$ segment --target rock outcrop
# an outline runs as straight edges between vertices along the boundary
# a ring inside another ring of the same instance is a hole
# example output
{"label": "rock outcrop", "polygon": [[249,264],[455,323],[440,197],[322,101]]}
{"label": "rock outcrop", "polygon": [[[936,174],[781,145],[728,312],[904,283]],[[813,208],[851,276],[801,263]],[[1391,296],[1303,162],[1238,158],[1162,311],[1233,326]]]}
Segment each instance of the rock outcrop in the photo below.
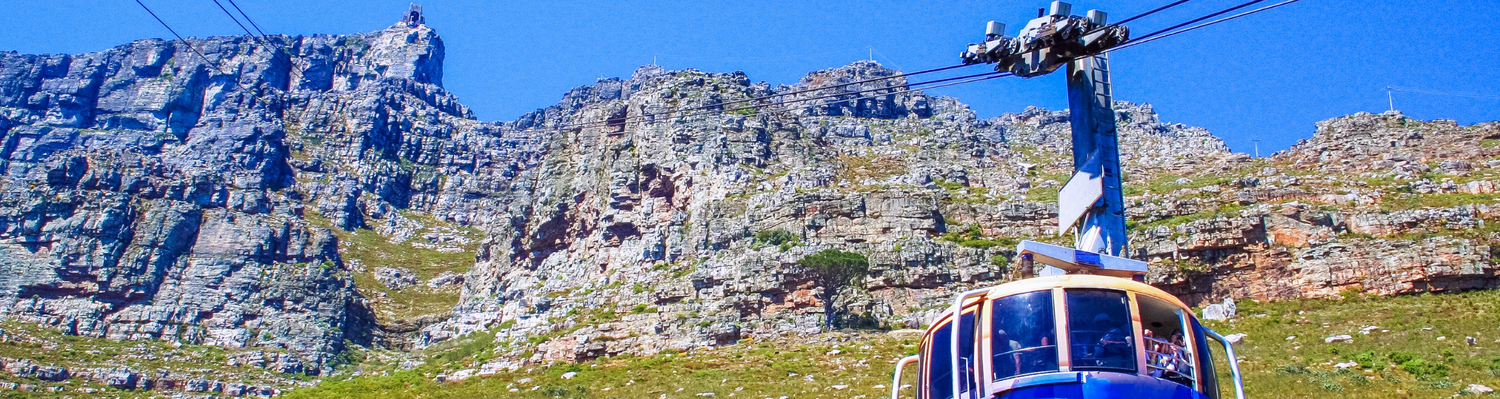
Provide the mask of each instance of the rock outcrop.
{"label": "rock outcrop", "polygon": [[[373,321],[341,260],[338,240],[329,227],[349,229],[361,226],[374,205],[436,208],[435,200],[415,193],[410,158],[440,164],[446,145],[470,145],[463,140],[445,140],[490,126],[471,121],[471,114],[441,87],[442,42],[428,27],[417,27],[346,36],[278,37],[265,41],[238,36],[182,41],[144,40],[98,53],[50,56],[0,54],[0,133],[4,134],[3,190],[0,194],[0,266],[8,277],[0,281],[0,313],[11,319],[54,326],[69,333],[120,340],[161,339],[239,348],[281,348],[297,355],[283,371],[320,373],[347,342],[371,344]],[[465,121],[431,129],[410,120],[421,115]],[[308,215],[325,215],[332,225],[308,222]],[[452,163],[471,164],[483,158],[473,154]],[[472,144],[485,145],[499,138],[487,137]]]}

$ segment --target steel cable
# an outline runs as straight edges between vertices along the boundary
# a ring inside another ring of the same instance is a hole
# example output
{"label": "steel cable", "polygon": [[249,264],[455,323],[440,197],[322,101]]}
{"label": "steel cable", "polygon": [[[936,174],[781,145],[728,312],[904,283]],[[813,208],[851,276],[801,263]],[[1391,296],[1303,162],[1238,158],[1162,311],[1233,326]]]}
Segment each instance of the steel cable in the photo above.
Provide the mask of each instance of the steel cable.
{"label": "steel cable", "polygon": [[159,17],[152,10],[139,0],[134,0],[155,19],[170,32],[193,51],[203,59],[205,63],[210,65],[214,69],[226,75],[228,74],[215,63],[211,61],[199,50],[179,34]]}
{"label": "steel cable", "polygon": [[1205,20],[1210,19],[1240,9],[1259,3],[1266,1],[1264,0],[1251,0],[1251,1],[1195,19],[1175,25],[1171,27],[1163,29],[1135,38],[1129,40],[1116,47],[1117,48],[1133,42],[1145,41],[1154,36]]}
{"label": "steel cable", "polygon": [[[1114,51],[1119,50],[1188,32],[1235,19],[1265,11],[1300,1],[1301,0],[1287,0],[1282,2],[1209,22],[1158,36],[1139,39],[1134,39],[1106,51]],[[1217,15],[1222,14],[1223,12],[1214,14]],[[1159,30],[1157,33],[1163,32]]]}

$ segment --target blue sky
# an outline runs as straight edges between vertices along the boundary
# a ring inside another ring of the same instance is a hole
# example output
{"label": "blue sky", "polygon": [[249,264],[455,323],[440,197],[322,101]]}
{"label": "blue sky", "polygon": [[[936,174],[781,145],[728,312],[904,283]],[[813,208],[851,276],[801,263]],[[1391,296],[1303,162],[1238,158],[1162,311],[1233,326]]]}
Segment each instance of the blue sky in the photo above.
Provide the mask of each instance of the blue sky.
{"label": "blue sky", "polygon": [[[985,20],[1004,21],[1013,35],[1046,1],[829,1],[489,2],[423,1],[429,23],[443,36],[448,50],[444,84],[485,120],[507,120],[556,102],[566,90],[605,77],[628,77],[637,66],[655,62],[672,69],[692,68],[714,72],[745,71],[754,82],[791,83],[810,71],[834,67],[870,57],[892,68],[914,70],[953,65],[964,45],[981,37]],[[1500,62],[1500,1],[1305,0],[1280,9],[1114,53],[1116,99],[1155,104],[1164,120],[1205,127],[1224,138],[1237,151],[1252,152],[1252,140],[1259,139],[1263,156],[1311,136],[1316,121],[1361,111],[1381,112],[1388,108],[1384,86],[1396,85],[1437,91],[1500,95],[1500,81],[1493,70]],[[7,3],[0,15],[0,49],[32,53],[72,53],[97,51],[146,37],[171,37],[133,1],[18,0]],[[354,33],[378,30],[396,22],[408,1],[298,1],[236,0],[270,34]],[[954,96],[971,105],[983,118],[1021,110],[1030,104],[1055,109],[1066,108],[1063,77],[1058,75],[1027,79],[1008,78],[933,90],[933,94]],[[1500,100],[1396,92],[1396,108],[1418,119],[1454,119],[1466,124],[1500,119]],[[142,0],[184,36],[244,34],[209,0]],[[1137,35],[1237,4],[1241,0],[1197,0],[1136,22],[1130,26]],[[1115,21],[1169,2],[1153,1],[1074,1],[1075,14],[1093,8],[1107,10]],[[979,66],[956,73],[978,73]]]}

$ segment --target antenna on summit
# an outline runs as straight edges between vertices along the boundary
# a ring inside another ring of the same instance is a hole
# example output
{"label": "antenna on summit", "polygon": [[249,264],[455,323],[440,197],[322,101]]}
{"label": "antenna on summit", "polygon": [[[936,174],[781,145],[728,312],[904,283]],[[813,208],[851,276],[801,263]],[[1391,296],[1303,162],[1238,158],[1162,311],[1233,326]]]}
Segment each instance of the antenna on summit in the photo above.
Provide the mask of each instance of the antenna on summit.
{"label": "antenna on summit", "polygon": [[1385,89],[1387,92],[1390,111],[1395,111],[1392,91],[1393,93],[1394,88],[1388,85]]}

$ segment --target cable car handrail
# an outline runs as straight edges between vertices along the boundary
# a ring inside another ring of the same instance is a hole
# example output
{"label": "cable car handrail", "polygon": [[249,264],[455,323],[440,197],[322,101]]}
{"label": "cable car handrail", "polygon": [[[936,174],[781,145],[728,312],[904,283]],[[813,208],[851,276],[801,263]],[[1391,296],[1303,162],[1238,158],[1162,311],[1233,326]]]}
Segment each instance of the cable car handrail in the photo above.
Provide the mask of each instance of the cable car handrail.
{"label": "cable car handrail", "polygon": [[[999,366],[994,363],[1000,358],[1006,356],[1015,356],[1028,355],[1022,352],[1030,352],[1040,350],[1051,349],[1055,351],[1058,345],[1041,345],[1039,346],[1029,347],[992,355],[990,372],[992,373],[991,381],[1003,381],[1037,374],[1057,372],[1056,368],[1049,370],[1037,370],[1025,373],[1012,375],[1001,378],[996,378],[995,375]],[[1054,362],[1057,354],[1053,352]]]}
{"label": "cable car handrail", "polygon": [[[962,329],[963,304],[969,298],[989,292],[994,287],[987,287],[966,291],[956,296],[951,307],[952,323],[950,345],[950,365],[953,376],[951,380],[952,394],[954,398],[958,398],[961,392],[959,379],[957,376],[960,371],[959,356],[960,339],[959,334]],[[977,385],[980,382],[971,375],[969,379]],[[974,322],[978,325],[978,314]],[[967,370],[962,370],[967,373]]]}
{"label": "cable car handrail", "polygon": [[1220,342],[1225,348],[1227,359],[1232,372],[1237,399],[1245,399],[1242,377],[1237,363],[1237,359],[1233,347],[1226,338],[1204,326],[1202,330],[1207,336]]}
{"label": "cable car handrail", "polygon": [[899,399],[899,392],[901,388],[901,379],[904,368],[907,365],[919,361],[920,355],[919,354],[905,357],[899,360],[896,364],[894,375],[891,387],[890,399]]}
{"label": "cable car handrail", "polygon": [[1018,354],[1020,352],[1024,352],[1036,350],[1041,349],[1046,349],[1051,348],[1055,349],[1058,345],[1042,345],[1040,346],[1036,346],[1019,349],[1001,353],[993,355],[993,357],[997,357],[1014,354]]}
{"label": "cable car handrail", "polygon": [[[1170,372],[1192,379],[1197,374],[1191,362],[1183,354],[1187,353],[1186,348],[1163,339],[1148,336],[1142,338],[1152,345],[1148,345],[1145,350],[1148,357],[1147,361],[1148,373],[1152,369],[1163,371],[1163,376]],[[1164,345],[1173,352],[1160,352],[1150,349],[1155,345]],[[1171,361],[1170,368],[1159,364],[1164,359]]]}

